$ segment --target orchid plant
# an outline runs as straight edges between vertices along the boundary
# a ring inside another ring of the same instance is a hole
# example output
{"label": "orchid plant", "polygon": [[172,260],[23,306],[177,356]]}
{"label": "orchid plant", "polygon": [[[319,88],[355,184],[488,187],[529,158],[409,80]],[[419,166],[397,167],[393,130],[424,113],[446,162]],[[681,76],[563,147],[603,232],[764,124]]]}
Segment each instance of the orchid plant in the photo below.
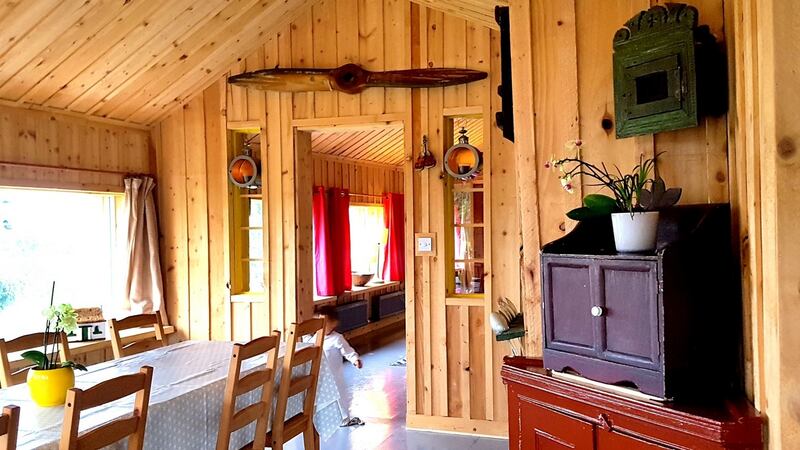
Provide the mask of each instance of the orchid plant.
{"label": "orchid plant", "polygon": [[601,194],[591,194],[583,197],[583,206],[569,211],[567,216],[575,220],[582,220],[618,212],[628,212],[632,214],[638,211],[654,210],[674,205],[681,197],[681,188],[666,189],[664,181],[660,177],[650,178],[659,154],[652,158],[640,157],[639,163],[628,173],[623,174],[619,168],[615,166],[616,173],[612,172],[601,162],[599,166],[581,159],[580,155],[584,144],[581,140],[570,140],[565,145],[565,149],[571,156],[559,160],[554,156],[544,164],[546,168],[558,170],[561,186],[570,194],[574,193],[574,179],[578,176],[585,176],[596,181],[588,186],[604,187],[613,193],[613,197]]}
{"label": "orchid plant", "polygon": [[43,351],[35,350],[26,351],[20,355],[24,358],[27,359],[35,364],[37,370],[49,370],[68,367],[84,371],[87,370],[85,366],[71,361],[57,361],[58,355],[58,351],[61,341],[61,332],[68,334],[77,330],[77,313],[70,304],[61,304],[53,307],[51,298],[51,305],[43,311],[46,321],[43,344]]}

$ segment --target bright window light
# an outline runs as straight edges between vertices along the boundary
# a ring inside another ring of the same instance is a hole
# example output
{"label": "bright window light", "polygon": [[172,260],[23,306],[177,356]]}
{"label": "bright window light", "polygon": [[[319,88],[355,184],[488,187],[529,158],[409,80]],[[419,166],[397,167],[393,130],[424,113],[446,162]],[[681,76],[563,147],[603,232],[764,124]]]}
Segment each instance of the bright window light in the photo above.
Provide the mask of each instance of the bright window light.
{"label": "bright window light", "polygon": [[383,206],[363,205],[351,205],[349,209],[351,242],[351,271],[362,274],[376,274],[378,270],[378,256],[380,250],[382,264],[383,249],[386,244],[387,230],[384,224],[384,210]]}
{"label": "bright window light", "polygon": [[0,331],[0,335],[6,339],[43,330],[44,322],[40,312],[49,304],[51,287],[55,281],[54,304],[69,303],[76,307],[102,307],[106,318],[114,317],[122,302],[121,280],[124,275],[120,269],[120,243],[124,243],[124,230],[117,227],[117,209],[121,209],[122,195],[0,188]]}

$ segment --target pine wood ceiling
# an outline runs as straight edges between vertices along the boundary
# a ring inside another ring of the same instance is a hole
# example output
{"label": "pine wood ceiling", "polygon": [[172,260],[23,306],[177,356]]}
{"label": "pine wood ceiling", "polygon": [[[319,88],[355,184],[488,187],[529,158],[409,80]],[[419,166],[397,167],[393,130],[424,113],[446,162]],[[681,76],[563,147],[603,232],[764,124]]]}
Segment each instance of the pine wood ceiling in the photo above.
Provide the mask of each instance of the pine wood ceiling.
{"label": "pine wood ceiling", "polygon": [[0,97],[4,103],[23,107],[31,105],[121,120],[139,124],[151,124],[174,106],[202,89],[223,74],[231,64],[259,46],[267,32],[287,23],[315,1],[313,0],[7,0],[0,3]]}
{"label": "pine wood ceiling", "polygon": [[319,154],[341,158],[393,165],[398,165],[402,164],[404,157],[403,127],[381,127],[381,128],[336,132],[312,132],[312,151]]}
{"label": "pine wood ceiling", "polygon": [[[255,50],[269,32],[292,21],[317,0],[0,0],[0,104],[93,116],[141,125],[152,124],[225,73],[233,63]],[[496,4],[507,4],[508,0],[412,0],[420,4],[495,28],[493,9]]]}
{"label": "pine wood ceiling", "polygon": [[494,19],[494,12],[495,6],[508,6],[509,0],[411,0],[416,3],[459,17],[466,19],[474,23],[483,25],[493,29],[500,29]]}
{"label": "pine wood ceiling", "polygon": [[[404,133],[402,127],[389,127],[376,128],[335,132],[312,132],[312,152],[319,154],[352,160],[400,166],[404,161]],[[484,144],[483,127],[483,120],[471,118],[456,118],[453,123],[454,141],[456,140],[462,127],[466,129],[470,144],[482,149]]]}

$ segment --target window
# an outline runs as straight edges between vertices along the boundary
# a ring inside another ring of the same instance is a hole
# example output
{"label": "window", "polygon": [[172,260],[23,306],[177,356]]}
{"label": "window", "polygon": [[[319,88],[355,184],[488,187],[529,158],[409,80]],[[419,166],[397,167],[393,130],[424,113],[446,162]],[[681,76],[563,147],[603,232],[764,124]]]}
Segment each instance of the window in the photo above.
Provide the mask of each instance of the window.
{"label": "window", "polygon": [[[447,226],[452,228],[446,239],[448,273],[447,280],[447,295],[451,297],[477,297],[484,296],[486,288],[485,271],[485,252],[488,235],[484,221],[486,186],[486,180],[483,173],[479,173],[467,181],[447,177],[446,204],[453,215],[446,214]],[[483,119],[479,117],[452,117],[447,119],[452,132],[452,140],[446,143],[448,147],[457,140],[462,128],[466,130],[471,144],[479,148],[483,147]],[[485,162],[490,156],[484,151],[483,156]]]}
{"label": "window", "polygon": [[372,205],[351,205],[349,209],[351,244],[351,272],[362,274],[379,274],[379,264],[383,264],[384,250],[387,239],[387,230],[384,223],[384,206]]}
{"label": "window", "polygon": [[[231,222],[231,293],[235,296],[262,293],[266,291],[263,222],[264,193],[263,188],[259,184],[250,188],[242,188],[229,183],[232,202],[230,206]],[[229,149],[229,158],[243,153],[246,146],[255,158],[260,154],[260,133],[230,131],[230,140],[233,144]]]}
{"label": "window", "polygon": [[76,307],[101,306],[107,318],[115,315],[121,302],[124,271],[120,270],[125,231],[117,226],[117,210],[122,208],[123,194],[103,194],[0,188],[0,323],[1,335],[7,338],[42,330],[44,325],[40,312],[49,305],[52,283],[55,282],[54,304],[69,303]]}

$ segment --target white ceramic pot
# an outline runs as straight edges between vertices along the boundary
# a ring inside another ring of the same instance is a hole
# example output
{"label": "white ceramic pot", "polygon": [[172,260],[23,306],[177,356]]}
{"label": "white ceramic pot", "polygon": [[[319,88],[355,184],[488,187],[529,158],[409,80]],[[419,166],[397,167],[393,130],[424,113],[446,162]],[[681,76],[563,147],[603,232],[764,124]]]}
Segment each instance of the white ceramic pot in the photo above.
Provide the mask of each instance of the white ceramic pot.
{"label": "white ceramic pot", "polygon": [[630,212],[612,213],[612,221],[616,250],[619,252],[638,252],[651,251],[656,248],[656,244],[658,221],[659,215],[658,211],[650,211],[646,212],[636,212],[632,214]]}

